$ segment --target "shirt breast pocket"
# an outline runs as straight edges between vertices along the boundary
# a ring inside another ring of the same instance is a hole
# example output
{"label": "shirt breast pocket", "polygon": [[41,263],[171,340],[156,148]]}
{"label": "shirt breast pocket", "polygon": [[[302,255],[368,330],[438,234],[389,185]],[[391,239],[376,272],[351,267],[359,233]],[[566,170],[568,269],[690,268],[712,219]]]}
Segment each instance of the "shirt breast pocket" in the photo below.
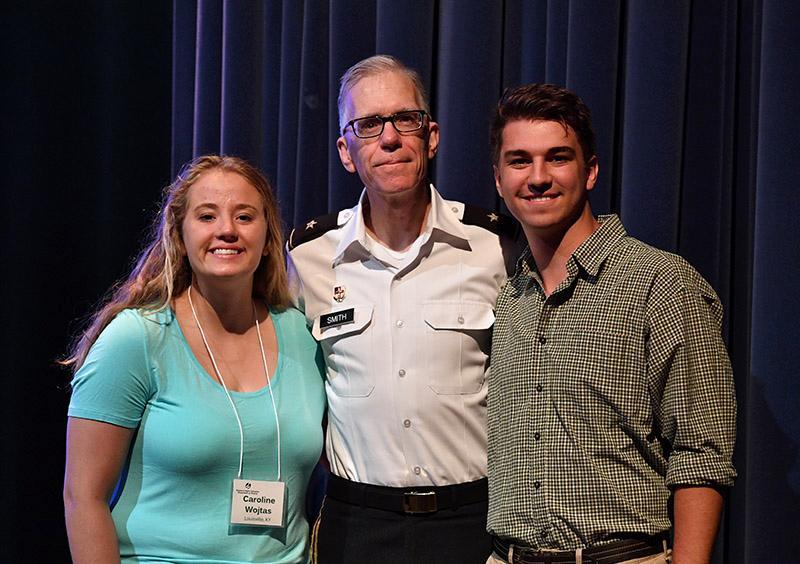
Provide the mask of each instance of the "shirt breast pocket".
{"label": "shirt breast pocket", "polygon": [[426,353],[426,366],[429,372],[429,387],[437,394],[444,395],[477,393],[483,388],[489,360],[490,334],[495,318],[492,306],[481,302],[439,302],[422,303],[422,312],[425,323],[424,349]]}
{"label": "shirt breast pocket", "polygon": [[559,338],[548,339],[548,369],[556,403],[566,410],[573,410],[577,418],[592,425],[599,425],[603,422],[611,422],[615,425],[647,421],[651,412],[644,361],[645,355],[644,340],[634,335],[610,328],[604,331],[597,329],[575,328],[566,332]]}
{"label": "shirt breast pocket", "polygon": [[[328,383],[332,391],[339,397],[367,397],[372,393],[374,386],[372,360],[372,333],[369,329],[372,322],[373,305],[357,305],[339,310],[327,311],[315,317],[312,329],[312,335],[321,345],[326,356],[326,370]],[[332,319],[346,318],[352,308],[352,320],[325,327],[326,321]]]}

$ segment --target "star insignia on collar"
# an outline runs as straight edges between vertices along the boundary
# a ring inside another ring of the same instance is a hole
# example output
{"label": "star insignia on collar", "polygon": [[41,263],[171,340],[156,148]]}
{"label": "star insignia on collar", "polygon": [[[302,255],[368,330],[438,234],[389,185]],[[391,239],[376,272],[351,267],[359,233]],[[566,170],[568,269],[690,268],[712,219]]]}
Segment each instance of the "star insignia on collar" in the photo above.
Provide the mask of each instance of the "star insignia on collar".
{"label": "star insignia on collar", "polygon": [[496,222],[499,220],[499,216],[496,214],[492,212],[492,213],[487,214],[487,216],[491,223],[492,222]]}
{"label": "star insignia on collar", "polygon": [[311,229],[313,229],[318,222],[316,220],[312,220],[307,223],[305,228],[306,230]]}

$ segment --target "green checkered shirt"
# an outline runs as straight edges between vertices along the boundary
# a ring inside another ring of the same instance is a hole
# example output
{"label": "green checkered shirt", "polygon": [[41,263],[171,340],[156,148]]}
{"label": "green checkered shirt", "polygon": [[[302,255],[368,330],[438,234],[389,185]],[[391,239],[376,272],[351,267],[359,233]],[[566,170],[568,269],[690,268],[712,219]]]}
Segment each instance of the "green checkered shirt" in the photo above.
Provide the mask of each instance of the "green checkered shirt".
{"label": "green checkered shirt", "polygon": [[735,394],[730,364],[720,332],[722,308],[712,288],[685,260],[629,237],[619,219],[613,215],[600,217],[601,227],[574,252],[567,264],[568,278],[547,298],[529,249],[520,260],[517,272],[499,295],[494,333],[488,396],[489,509],[488,528],[494,535],[533,547],[568,550],[618,538],[623,533],[655,534],[669,529],[668,502],[671,487],[682,485],[731,486],[736,475],[731,460],[735,436]]}

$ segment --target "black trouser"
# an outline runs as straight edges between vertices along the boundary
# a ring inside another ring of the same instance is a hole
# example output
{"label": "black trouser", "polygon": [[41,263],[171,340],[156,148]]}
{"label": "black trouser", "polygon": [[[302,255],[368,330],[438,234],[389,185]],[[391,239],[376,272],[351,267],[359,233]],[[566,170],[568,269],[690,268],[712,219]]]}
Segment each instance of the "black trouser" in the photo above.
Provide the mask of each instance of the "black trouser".
{"label": "black trouser", "polygon": [[418,563],[465,564],[484,564],[492,551],[492,538],[486,531],[487,500],[424,514],[406,514],[361,506],[339,501],[328,496],[324,501],[312,535],[312,563],[317,564],[356,564],[360,562],[375,562],[379,564],[414,564]]}

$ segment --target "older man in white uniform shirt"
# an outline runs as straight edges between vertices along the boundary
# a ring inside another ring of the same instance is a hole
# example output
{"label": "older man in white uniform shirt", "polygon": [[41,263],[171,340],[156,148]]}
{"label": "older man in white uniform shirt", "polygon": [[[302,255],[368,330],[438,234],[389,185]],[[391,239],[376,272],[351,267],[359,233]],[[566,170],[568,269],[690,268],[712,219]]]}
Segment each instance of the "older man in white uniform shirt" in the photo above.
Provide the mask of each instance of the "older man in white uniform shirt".
{"label": "older man in white uniform shirt", "polygon": [[392,57],[376,56],[357,63],[343,75],[339,99],[341,134],[337,144],[343,166],[360,177],[366,186],[356,207],[306,222],[295,229],[289,239],[291,280],[297,300],[326,356],[328,409],[327,453],[332,473],[320,518],[314,530],[314,557],[318,563],[379,561],[384,564],[417,562],[484,563],[492,548],[486,532],[486,383],[494,303],[516,255],[515,223],[494,212],[443,199],[427,181],[428,160],[437,153],[439,127],[431,118],[419,76]]}

